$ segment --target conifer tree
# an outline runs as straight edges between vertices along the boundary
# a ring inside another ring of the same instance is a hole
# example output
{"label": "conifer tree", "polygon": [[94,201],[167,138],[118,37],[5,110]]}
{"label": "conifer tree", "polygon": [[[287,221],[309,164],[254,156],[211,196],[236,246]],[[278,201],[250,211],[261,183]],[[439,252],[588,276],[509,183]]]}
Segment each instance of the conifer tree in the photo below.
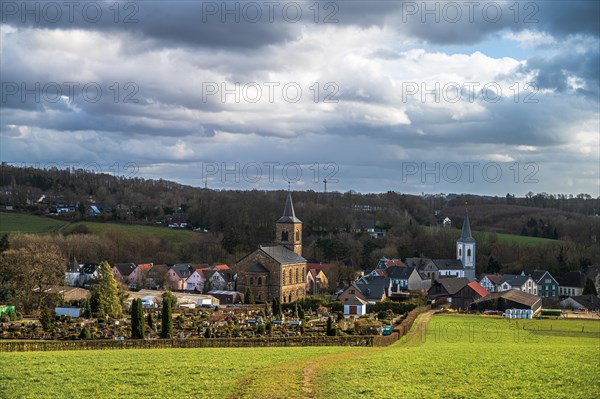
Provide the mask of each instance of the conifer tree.
{"label": "conifer tree", "polygon": [[166,295],[163,295],[162,316],[162,322],[160,338],[171,338],[173,334],[173,328],[172,311],[171,307],[172,303]]}
{"label": "conifer tree", "polygon": [[254,304],[255,302],[252,291],[251,292],[250,288],[247,288],[244,298],[244,303],[247,304]]}

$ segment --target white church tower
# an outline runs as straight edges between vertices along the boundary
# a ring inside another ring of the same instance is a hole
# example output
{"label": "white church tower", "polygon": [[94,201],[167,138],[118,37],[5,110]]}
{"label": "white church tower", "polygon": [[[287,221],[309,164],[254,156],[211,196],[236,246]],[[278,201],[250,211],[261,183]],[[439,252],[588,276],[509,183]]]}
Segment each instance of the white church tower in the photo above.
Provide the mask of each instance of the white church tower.
{"label": "white church tower", "polygon": [[456,243],[456,254],[457,259],[461,260],[465,271],[465,275],[471,282],[476,280],[475,268],[476,244],[474,238],[472,237],[468,214],[468,210],[466,210],[462,228],[462,232],[460,237]]}

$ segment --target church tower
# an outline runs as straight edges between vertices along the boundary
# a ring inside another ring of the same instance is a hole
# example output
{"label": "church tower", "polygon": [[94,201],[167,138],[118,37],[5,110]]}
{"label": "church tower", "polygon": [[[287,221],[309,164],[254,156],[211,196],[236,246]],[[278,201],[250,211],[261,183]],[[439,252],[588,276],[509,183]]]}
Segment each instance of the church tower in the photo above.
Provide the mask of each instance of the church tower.
{"label": "church tower", "polygon": [[472,236],[468,214],[468,210],[465,210],[465,217],[463,223],[461,235],[456,244],[456,258],[462,261],[465,272],[465,276],[471,281],[476,281],[475,267],[476,243]]}
{"label": "church tower", "polygon": [[277,244],[283,245],[302,257],[302,223],[295,215],[291,194],[289,191],[288,192],[282,217],[276,221],[276,240]]}

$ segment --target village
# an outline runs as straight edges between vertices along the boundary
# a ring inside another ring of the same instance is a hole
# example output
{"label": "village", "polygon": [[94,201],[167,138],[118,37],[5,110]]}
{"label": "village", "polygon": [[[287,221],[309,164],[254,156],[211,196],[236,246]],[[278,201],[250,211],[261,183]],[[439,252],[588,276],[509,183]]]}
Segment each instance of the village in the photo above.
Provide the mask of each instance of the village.
{"label": "village", "polygon": [[[302,223],[295,214],[291,193],[288,193],[281,218],[275,222],[276,241],[271,245],[262,245],[231,267],[225,264],[189,264],[117,263],[111,266],[100,262],[69,262],[65,275],[65,285],[46,288],[43,293],[59,303],[37,319],[21,315],[13,306],[0,306],[0,337],[7,339],[102,339],[123,340],[133,338],[157,339],[164,336],[165,301],[171,302],[168,316],[172,325],[167,338],[199,338],[312,337],[388,335],[413,309],[427,305],[452,311],[499,315],[509,318],[532,318],[544,315],[561,316],[584,314],[598,319],[600,278],[600,266],[591,266],[585,271],[572,271],[556,278],[544,270],[524,270],[519,274],[483,274],[477,277],[475,260],[476,242],[472,235],[467,209],[460,236],[456,243],[456,259],[407,258],[403,260],[382,258],[370,271],[356,274],[346,287],[333,291],[329,283],[330,264],[308,261],[302,257]],[[132,317],[91,311],[92,293],[102,276],[102,270],[107,270],[111,280],[120,290],[121,305]],[[142,336],[133,332],[133,314],[139,306],[143,328]]]}

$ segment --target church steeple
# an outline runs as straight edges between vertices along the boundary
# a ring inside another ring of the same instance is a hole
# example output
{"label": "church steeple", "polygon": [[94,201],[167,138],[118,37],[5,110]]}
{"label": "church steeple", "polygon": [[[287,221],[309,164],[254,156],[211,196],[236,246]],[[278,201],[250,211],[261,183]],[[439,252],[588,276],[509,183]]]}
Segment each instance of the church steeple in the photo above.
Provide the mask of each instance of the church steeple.
{"label": "church steeple", "polygon": [[302,254],[302,223],[295,215],[291,193],[292,192],[288,191],[283,213],[283,215],[276,221],[276,239],[277,243],[286,247],[301,256]]}
{"label": "church steeple", "polygon": [[465,272],[465,276],[471,281],[475,281],[476,279],[475,265],[476,259],[475,255],[476,243],[472,235],[468,213],[468,209],[465,209],[465,215],[460,238],[456,241],[456,258],[462,261]]}

